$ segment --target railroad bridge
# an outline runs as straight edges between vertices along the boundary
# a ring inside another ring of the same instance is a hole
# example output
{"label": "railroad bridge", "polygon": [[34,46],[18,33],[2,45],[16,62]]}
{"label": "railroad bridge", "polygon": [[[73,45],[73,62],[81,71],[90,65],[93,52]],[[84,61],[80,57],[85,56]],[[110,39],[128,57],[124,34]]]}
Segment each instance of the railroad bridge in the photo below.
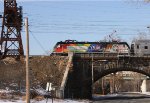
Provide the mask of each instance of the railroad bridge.
{"label": "railroad bridge", "polygon": [[68,74],[64,90],[64,97],[67,98],[86,98],[90,99],[92,96],[92,84],[103,77],[109,74],[118,72],[119,71],[131,71],[143,74],[149,77],[150,77],[150,56],[140,56],[120,55],[101,54],[97,53],[85,53],[83,54],[77,53],[72,55],[72,66],[70,70],[69,69]]}

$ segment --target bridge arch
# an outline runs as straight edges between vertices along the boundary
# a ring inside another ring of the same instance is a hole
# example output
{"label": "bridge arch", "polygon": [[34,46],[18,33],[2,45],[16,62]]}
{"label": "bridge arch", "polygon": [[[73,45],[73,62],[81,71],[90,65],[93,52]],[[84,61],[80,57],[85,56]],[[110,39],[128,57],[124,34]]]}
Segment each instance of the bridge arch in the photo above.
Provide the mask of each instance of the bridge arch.
{"label": "bridge arch", "polygon": [[107,56],[109,57],[98,57],[96,54],[93,59],[93,61],[91,57],[79,57],[73,58],[73,65],[68,77],[67,84],[65,89],[65,93],[66,97],[81,98],[88,98],[88,99],[92,97],[92,67],[93,69],[94,73],[94,80],[93,82],[95,82],[101,78],[109,74],[114,73],[121,71],[130,71],[135,72],[146,75],[146,76],[150,77],[150,64],[149,59],[144,58],[132,57],[126,57],[122,58]]}
{"label": "bridge arch", "polygon": [[94,78],[94,82],[95,82],[103,77],[112,73],[114,73],[122,71],[127,71],[136,72],[147,76],[150,77],[150,73],[143,70],[132,68],[115,68],[111,69],[103,70],[103,71],[96,74],[95,74]]}

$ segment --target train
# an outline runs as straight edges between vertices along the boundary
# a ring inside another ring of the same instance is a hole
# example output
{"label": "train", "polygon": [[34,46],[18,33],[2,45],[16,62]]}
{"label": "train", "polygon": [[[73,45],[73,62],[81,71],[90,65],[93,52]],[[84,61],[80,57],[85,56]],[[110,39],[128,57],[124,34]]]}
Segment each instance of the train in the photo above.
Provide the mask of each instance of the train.
{"label": "train", "polygon": [[137,40],[133,42],[131,42],[133,43],[129,46],[127,42],[120,42],[116,41],[104,42],[102,41],[98,42],[94,42],[82,41],[80,42],[76,40],[67,40],[63,41],[57,42],[55,46],[54,47],[52,54],[65,55],[66,55],[70,52],[77,53],[99,53],[122,55],[130,55],[141,56],[150,55],[150,40]]}
{"label": "train", "polygon": [[150,39],[143,39],[139,40],[135,40],[134,42],[132,42],[130,50],[130,54],[132,55],[139,56],[150,56]]}
{"label": "train", "polygon": [[53,50],[53,54],[68,54],[69,52],[78,53],[106,53],[117,54],[121,55],[119,54],[124,54],[128,55],[130,53],[130,49],[129,45],[125,42],[89,42],[87,41],[79,42],[75,40],[67,40],[63,41],[57,42]]}

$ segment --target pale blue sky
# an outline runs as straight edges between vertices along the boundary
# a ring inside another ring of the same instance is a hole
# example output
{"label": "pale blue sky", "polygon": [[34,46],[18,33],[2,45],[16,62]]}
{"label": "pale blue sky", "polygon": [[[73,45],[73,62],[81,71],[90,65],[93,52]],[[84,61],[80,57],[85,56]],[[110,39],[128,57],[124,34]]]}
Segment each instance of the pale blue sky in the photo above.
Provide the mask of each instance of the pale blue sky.
{"label": "pale blue sky", "polygon": [[[106,1],[102,0],[92,1],[87,1],[83,0],[79,1],[58,1],[60,2],[52,1],[45,1],[45,2],[35,0],[37,1],[23,2],[18,2],[18,6],[19,5],[23,6],[24,17],[28,17],[29,19],[30,39],[30,54],[35,55],[40,55],[44,54],[44,51],[48,51],[53,49],[54,45],[59,41],[63,41],[67,39],[75,39],[79,41],[98,41],[104,39],[105,36],[110,34],[115,30],[117,31],[117,35],[123,39],[129,42],[130,42],[133,37],[140,31],[141,32],[147,32],[148,34],[148,30],[146,27],[150,25],[150,4],[143,4],[135,3],[123,0],[123,1],[110,0]],[[25,35],[24,28],[22,34],[24,46],[25,48]],[[3,2],[0,2],[0,12],[4,11],[3,10]],[[36,38],[37,40],[34,39]]]}

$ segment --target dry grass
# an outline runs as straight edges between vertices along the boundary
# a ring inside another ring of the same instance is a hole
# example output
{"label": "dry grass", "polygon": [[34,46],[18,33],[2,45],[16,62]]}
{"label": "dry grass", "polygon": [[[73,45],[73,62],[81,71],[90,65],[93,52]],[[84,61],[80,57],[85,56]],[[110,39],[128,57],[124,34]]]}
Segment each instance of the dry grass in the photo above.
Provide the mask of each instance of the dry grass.
{"label": "dry grass", "polygon": [[[61,83],[62,78],[68,59],[67,57],[57,56],[43,56],[39,57],[39,56],[37,57],[31,57],[30,60],[30,69],[31,87],[34,88],[32,87],[36,88],[40,86],[44,88],[46,87],[46,83],[49,82],[53,83],[56,87],[59,87]],[[25,61],[23,58],[22,61],[16,61],[15,59],[11,58],[7,58],[5,59],[0,61],[0,89],[6,89],[6,87],[9,89],[16,90],[25,89]]]}

